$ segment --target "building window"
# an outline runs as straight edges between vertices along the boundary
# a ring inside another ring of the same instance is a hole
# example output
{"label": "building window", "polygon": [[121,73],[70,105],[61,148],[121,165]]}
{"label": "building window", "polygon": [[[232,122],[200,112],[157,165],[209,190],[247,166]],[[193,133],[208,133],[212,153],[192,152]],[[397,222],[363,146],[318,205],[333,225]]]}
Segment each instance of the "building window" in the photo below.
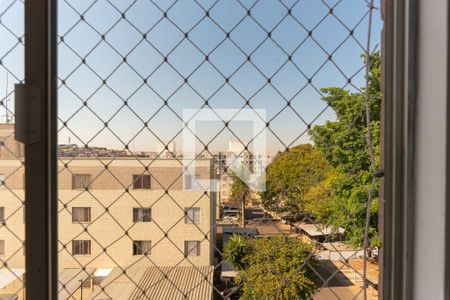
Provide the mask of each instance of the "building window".
{"label": "building window", "polygon": [[5,220],[5,207],[0,207],[0,222],[4,222]]}
{"label": "building window", "polygon": [[192,185],[193,179],[192,175],[185,175],[184,180],[184,186],[186,190],[190,190],[192,189]]}
{"label": "building window", "polygon": [[150,189],[151,187],[151,180],[150,175],[133,175],[133,188],[136,189]]}
{"label": "building window", "polygon": [[185,211],[185,224],[199,224],[200,222],[200,208],[196,207],[191,207],[193,208],[186,208]]}
{"label": "building window", "polygon": [[84,189],[89,188],[91,179],[91,175],[89,174],[73,174],[72,177],[72,189],[78,190],[79,189]]}
{"label": "building window", "polygon": [[0,254],[1,256],[5,255],[5,240],[0,240]]}
{"label": "building window", "polygon": [[185,241],[185,256],[200,256],[200,241]]}
{"label": "building window", "polygon": [[149,255],[151,251],[151,241],[133,241],[133,255]]}
{"label": "building window", "polygon": [[139,222],[151,222],[151,208],[133,208],[133,221],[134,223]]}
{"label": "building window", "polygon": [[73,240],[72,243],[72,255],[90,255],[91,253],[91,241],[89,240]]}
{"label": "building window", "polygon": [[73,223],[82,222],[91,222],[91,208],[89,207],[73,207],[72,210],[72,221]]}

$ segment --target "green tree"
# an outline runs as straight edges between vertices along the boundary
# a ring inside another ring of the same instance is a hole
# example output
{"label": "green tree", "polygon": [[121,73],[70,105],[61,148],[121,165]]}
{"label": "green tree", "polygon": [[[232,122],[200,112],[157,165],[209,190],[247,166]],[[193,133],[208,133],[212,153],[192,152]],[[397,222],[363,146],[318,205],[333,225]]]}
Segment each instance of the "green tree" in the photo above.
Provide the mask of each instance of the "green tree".
{"label": "green tree", "polygon": [[239,272],[235,280],[238,284],[242,284],[242,299],[308,299],[317,291],[319,283],[318,278],[309,266],[315,268],[318,263],[317,259],[314,254],[313,246],[304,242],[298,238],[287,238],[279,236],[275,237],[260,239],[247,239],[243,237],[232,239],[226,245],[225,256]]}
{"label": "green tree", "polygon": [[[366,121],[365,91],[351,92],[338,87],[322,88],[323,98],[336,113],[337,121],[327,121],[324,125],[317,125],[310,131],[310,135],[315,144],[330,165],[334,167],[337,172],[326,184],[330,192],[327,196],[329,200],[329,208],[320,217],[337,226],[341,226],[345,228],[347,236],[352,244],[360,246],[363,241],[366,216],[366,205],[369,194],[369,189],[372,179],[372,170],[371,161],[367,147],[366,136],[368,132]],[[371,136],[376,164],[379,164],[380,140],[380,111],[382,95],[380,88],[380,53],[375,53],[369,73],[369,96]],[[372,246],[379,246],[378,229],[378,184],[374,190],[370,221],[369,238]]]}
{"label": "green tree", "polygon": [[248,254],[251,252],[251,244],[250,240],[242,235],[234,234],[225,245],[224,250],[224,256],[233,267],[237,270],[242,270],[247,268],[248,266],[246,259]]}
{"label": "green tree", "polygon": [[327,178],[332,168],[323,157],[320,151],[310,144],[303,144],[292,148],[287,151],[279,153],[268,167],[266,173],[266,190],[261,193],[261,198],[263,206],[269,209],[276,209],[274,210],[286,209],[300,213],[304,213],[307,205],[305,197],[310,189]]}
{"label": "green tree", "polygon": [[250,187],[248,186],[248,182],[250,173],[249,168],[242,164],[241,164],[237,170],[229,172],[232,180],[231,193],[230,197],[234,201],[240,202],[241,208],[241,215],[242,227],[245,227],[245,206],[247,201],[248,203],[250,196]]}

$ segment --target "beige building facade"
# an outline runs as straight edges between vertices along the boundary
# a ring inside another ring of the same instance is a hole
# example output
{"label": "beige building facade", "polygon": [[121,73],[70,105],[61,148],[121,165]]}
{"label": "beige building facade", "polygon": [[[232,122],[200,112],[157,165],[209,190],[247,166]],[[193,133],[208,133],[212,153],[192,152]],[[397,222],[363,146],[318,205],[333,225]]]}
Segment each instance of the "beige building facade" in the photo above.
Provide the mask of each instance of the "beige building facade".
{"label": "beige building facade", "polygon": [[[105,158],[100,160],[95,158],[69,159],[60,160],[58,178],[59,258],[60,268],[110,268],[129,265],[139,260],[146,260],[158,266],[191,265],[207,266],[213,264],[214,254],[213,248],[216,194],[206,189],[202,191],[185,190],[183,167],[180,161],[170,159],[158,160],[121,158],[117,159]],[[24,266],[22,243],[24,235],[23,189],[24,183],[24,170],[19,160],[0,159],[0,173],[5,177],[5,182],[0,191],[0,210],[3,210],[5,226],[0,226],[0,249],[2,243],[4,248],[0,257],[8,258],[8,266],[19,268]],[[213,176],[212,160],[196,161],[196,178],[208,180]],[[185,253],[188,246],[195,249],[189,253]],[[136,242],[144,242],[143,246],[136,245]],[[147,250],[147,256],[139,250]]]}

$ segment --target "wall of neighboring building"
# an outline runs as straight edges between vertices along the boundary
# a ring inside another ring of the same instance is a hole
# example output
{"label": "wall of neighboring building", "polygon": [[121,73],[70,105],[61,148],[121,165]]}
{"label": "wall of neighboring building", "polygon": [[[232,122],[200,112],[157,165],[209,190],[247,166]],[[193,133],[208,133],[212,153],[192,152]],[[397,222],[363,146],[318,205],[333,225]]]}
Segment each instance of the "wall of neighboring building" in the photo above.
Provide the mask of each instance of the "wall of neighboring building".
{"label": "wall of neighboring building", "polygon": [[15,126],[12,122],[7,124],[3,123],[0,126],[0,141],[1,139],[0,148],[0,158],[7,159],[12,159],[17,158],[24,157],[24,145],[20,143],[15,140],[14,131]]}
{"label": "wall of neighboring building", "polygon": [[[178,160],[146,160],[139,161],[127,158],[115,159],[106,170],[99,160],[86,158],[80,159],[67,158],[59,162],[59,205],[58,209],[59,225],[59,258],[60,268],[79,268],[83,266],[91,268],[112,268],[118,265],[128,265],[140,259],[147,259],[139,255],[133,257],[133,240],[151,240],[152,249],[148,259],[158,266],[188,265],[211,265],[214,260],[213,246],[215,235],[214,225],[216,220],[216,195],[214,191],[191,191],[183,189],[183,167]],[[24,268],[24,259],[22,245],[24,230],[22,199],[24,199],[24,169],[19,161],[3,159],[0,163],[0,171],[5,177],[6,186],[0,187],[0,206],[5,207],[6,222],[7,226],[0,226],[0,240],[5,240],[5,254],[1,259],[8,259],[9,267]],[[132,189],[132,174],[142,174],[145,165],[151,164],[148,171],[152,176],[151,189]],[[214,172],[212,160],[200,160],[196,162],[195,172],[199,179],[213,179]],[[72,172],[73,173],[90,174],[93,181],[88,191],[72,189]],[[84,224],[72,223],[72,207],[91,207],[91,222]],[[72,256],[72,242],[74,240],[91,240],[91,255]],[[133,223],[133,208],[151,207],[152,222]],[[184,241],[201,241],[200,255],[189,257],[189,262],[184,259]],[[185,224],[184,209],[190,207],[200,207],[200,222],[196,224]],[[126,186],[130,186],[128,192],[124,191]],[[112,160],[105,157],[104,162]]]}
{"label": "wall of neighboring building", "polygon": [[[181,265],[191,265],[184,258],[184,241],[201,241],[201,247],[200,256],[188,258],[195,265],[210,265],[211,256],[209,241],[204,238],[211,239],[211,230],[210,217],[211,213],[210,198],[202,192],[169,191],[167,195],[163,190],[153,191],[132,191],[128,194],[118,190],[92,190],[91,193],[64,190],[59,193],[60,202],[59,207],[59,234],[60,266],[67,268],[75,268],[81,265],[93,268],[110,268],[118,265],[125,266],[143,258],[143,256],[133,256],[133,240],[150,240],[152,244],[151,254],[148,258],[158,266],[173,266],[181,262]],[[91,207],[91,221],[88,227],[88,231],[84,232],[84,224],[72,223],[71,214],[72,207]],[[82,240],[91,240],[91,255],[71,256],[72,248],[71,242],[73,239]],[[151,222],[145,222],[133,223],[133,207],[142,207],[151,207]],[[200,224],[185,224],[184,215],[184,208],[191,207],[200,207]],[[105,254],[102,249],[108,246]],[[104,208],[108,206],[108,211]],[[62,248],[66,244],[66,249]]]}

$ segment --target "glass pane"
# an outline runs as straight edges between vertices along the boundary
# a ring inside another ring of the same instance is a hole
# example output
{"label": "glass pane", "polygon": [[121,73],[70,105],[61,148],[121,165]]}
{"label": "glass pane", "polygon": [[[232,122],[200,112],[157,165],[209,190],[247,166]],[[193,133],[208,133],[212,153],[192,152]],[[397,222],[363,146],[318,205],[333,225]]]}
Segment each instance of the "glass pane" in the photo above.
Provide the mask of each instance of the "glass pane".
{"label": "glass pane", "polygon": [[[380,85],[378,44],[382,25],[379,14],[379,0],[369,7],[366,0],[338,1],[247,1],[229,0],[207,1],[91,1],[59,0],[58,42],[59,102],[59,290],[61,299],[86,297],[90,299],[161,298],[215,299],[244,298],[250,299],[281,298],[354,299],[364,294],[364,277],[372,283],[366,290],[370,297],[377,297],[378,267],[378,179],[372,178],[373,170],[379,168]],[[71,222],[74,207],[90,207],[90,222]],[[72,241],[80,241],[79,250],[85,255],[71,255]],[[83,288],[80,283],[88,277],[93,278],[91,288]],[[279,274],[264,274],[268,270],[281,270]],[[367,126],[366,112],[372,117]]]}
{"label": "glass pane", "polygon": [[0,233],[0,298],[17,296],[19,300],[25,298],[24,278],[25,268],[25,256],[24,245],[25,241],[24,202],[24,146],[15,140],[14,133],[14,123],[15,119],[14,110],[14,85],[22,82],[24,78],[24,1],[2,0],[0,4],[0,113]]}

